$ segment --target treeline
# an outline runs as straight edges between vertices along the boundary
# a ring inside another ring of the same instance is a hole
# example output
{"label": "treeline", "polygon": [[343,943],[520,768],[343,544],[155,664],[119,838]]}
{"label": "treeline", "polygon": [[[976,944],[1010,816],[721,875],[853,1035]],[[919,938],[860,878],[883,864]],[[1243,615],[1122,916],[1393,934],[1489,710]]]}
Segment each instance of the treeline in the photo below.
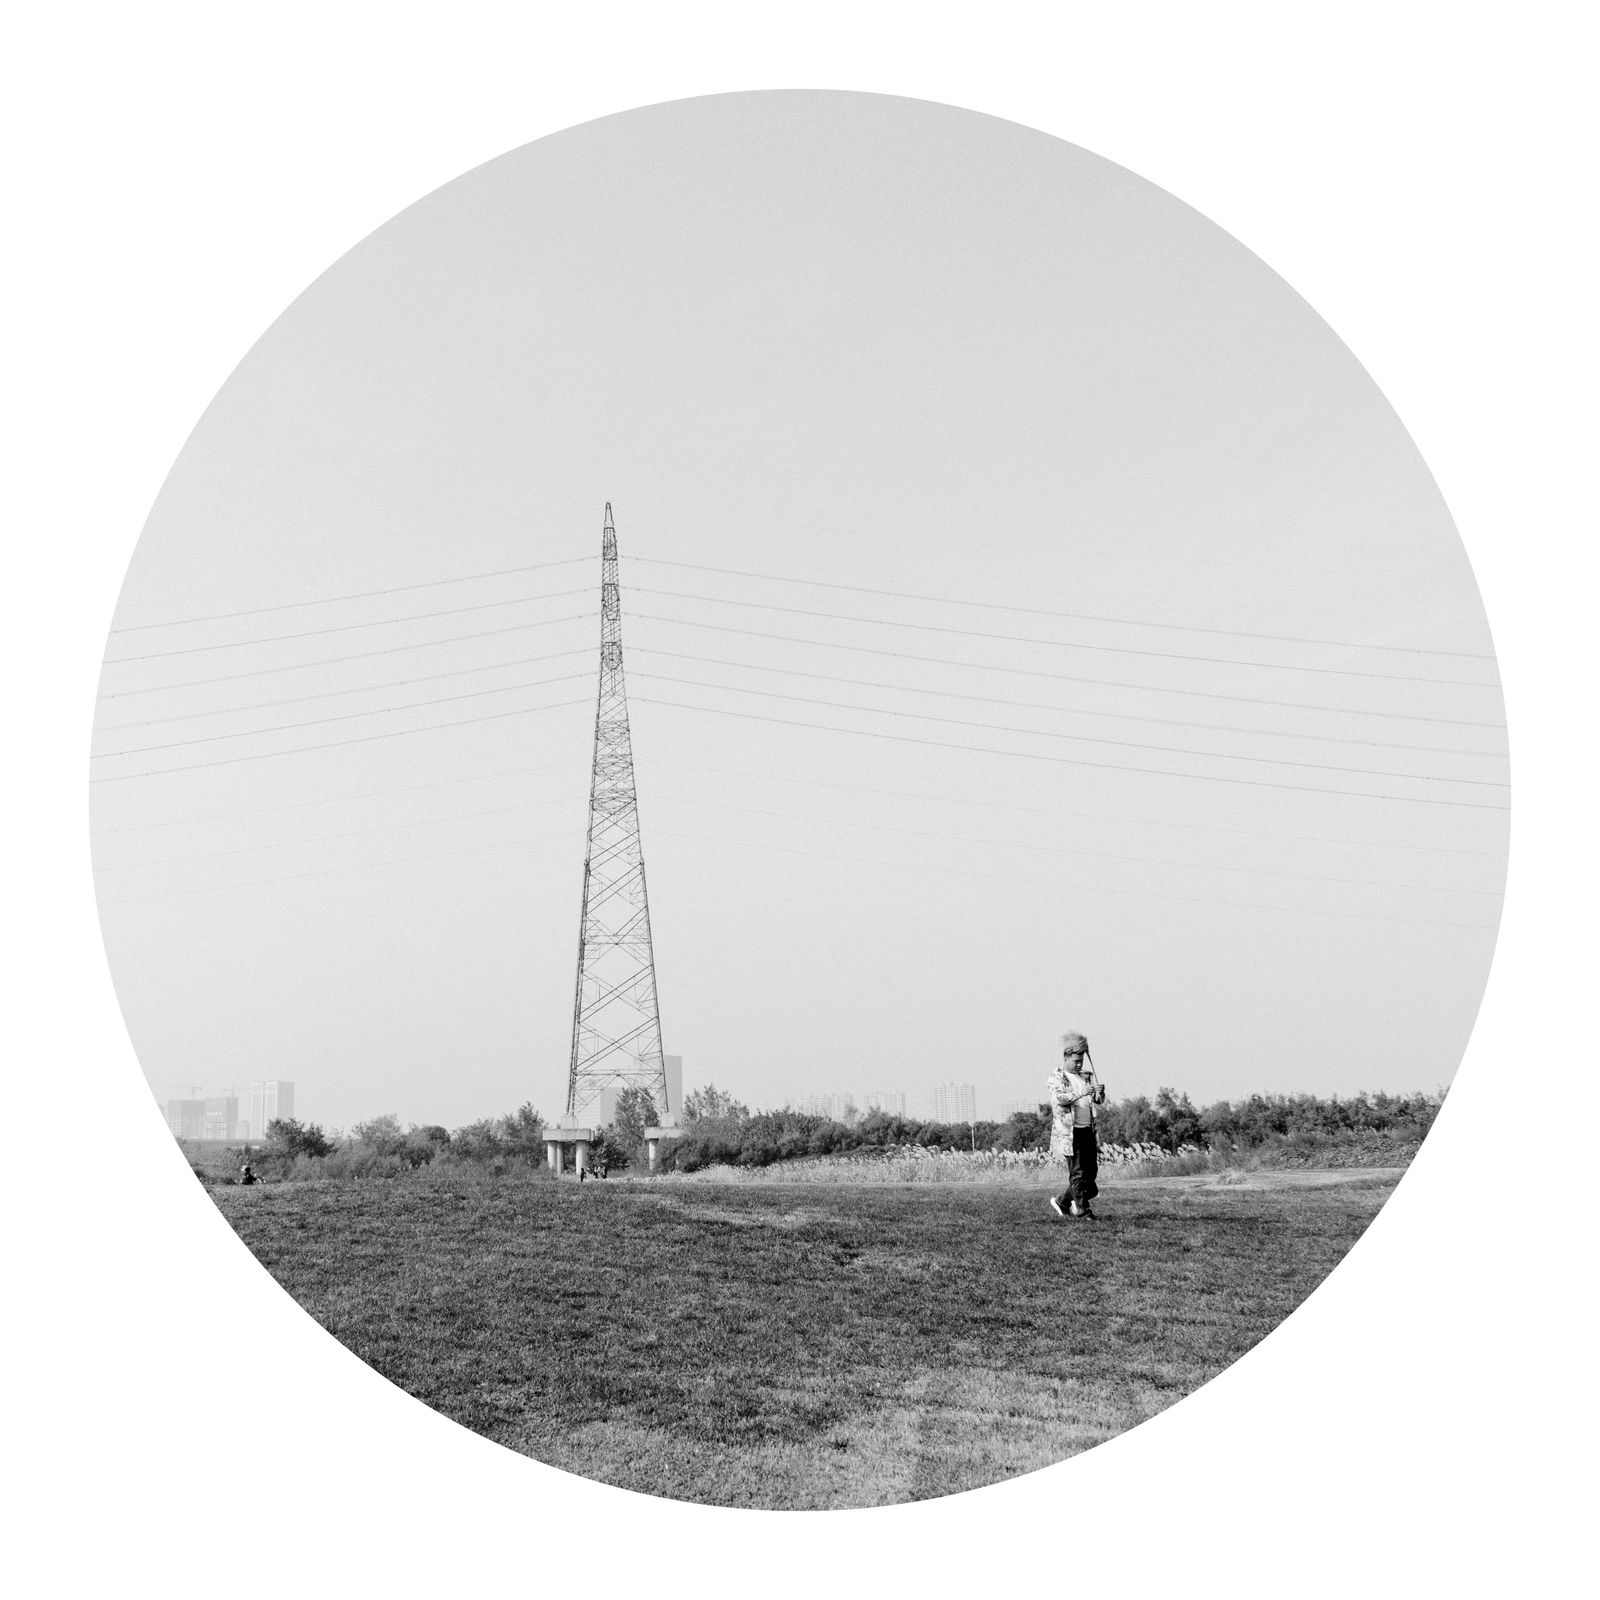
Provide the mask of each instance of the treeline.
{"label": "treeline", "polygon": [[355,1125],[346,1132],[327,1132],[319,1125],[286,1118],[268,1123],[262,1144],[236,1147],[229,1155],[238,1167],[248,1163],[257,1179],[390,1177],[432,1166],[465,1165],[504,1169],[544,1164],[543,1118],[529,1103],[500,1118],[483,1119],[451,1131],[440,1125],[402,1125],[396,1115],[382,1115]]}
{"label": "treeline", "polygon": [[[1102,1144],[1153,1146],[1170,1153],[1201,1147],[1220,1154],[1247,1154],[1277,1143],[1319,1148],[1377,1138],[1397,1146],[1419,1144],[1437,1114],[1443,1095],[1358,1094],[1352,1098],[1254,1095],[1245,1100],[1196,1107],[1187,1094],[1162,1087],[1154,1097],[1135,1096],[1101,1108],[1098,1125]],[[909,1119],[876,1110],[849,1124],[790,1110],[753,1113],[712,1088],[708,1113],[695,1116],[695,1096],[689,1096],[687,1130],[673,1152],[674,1165],[685,1172],[716,1164],[763,1166],[782,1160],[911,1145],[934,1149],[1019,1151],[1048,1149],[1051,1135],[1050,1107],[1016,1113],[1001,1122],[947,1123]]]}
{"label": "treeline", "polygon": [[[1378,1143],[1397,1149],[1418,1145],[1437,1115],[1444,1094],[1361,1094],[1349,1098],[1259,1095],[1197,1107],[1187,1094],[1162,1087],[1154,1097],[1133,1096],[1099,1109],[1101,1143],[1240,1156],[1276,1149],[1309,1154]],[[1031,1151],[1048,1149],[1052,1128],[1047,1104],[997,1122],[945,1123],[874,1112],[848,1123],[792,1110],[755,1111],[713,1086],[690,1093],[684,1106],[683,1136],[664,1151],[667,1164],[687,1173],[712,1165],[765,1166],[782,1160],[914,1146],[937,1150]],[[462,1166],[493,1172],[544,1169],[544,1117],[529,1103],[514,1112],[449,1130],[440,1125],[402,1125],[395,1115],[378,1116],[341,1133],[287,1118],[268,1124],[264,1144],[230,1150],[231,1168],[195,1165],[207,1182],[233,1182],[239,1166],[249,1160],[256,1177],[270,1179],[392,1177],[424,1168]],[[645,1166],[643,1131],[660,1120],[648,1093],[635,1089],[620,1095],[616,1114],[592,1152],[595,1164],[616,1172]]]}
{"label": "treeline", "polygon": [[[227,1156],[234,1169],[225,1175],[196,1165],[197,1173],[210,1181],[231,1181],[247,1161],[257,1179],[391,1177],[429,1167],[465,1166],[499,1172],[545,1167],[544,1117],[528,1102],[514,1112],[449,1130],[441,1125],[402,1125],[398,1117],[388,1113],[331,1134],[318,1125],[285,1118],[268,1123],[262,1145],[234,1147]],[[644,1129],[658,1120],[653,1102],[645,1091],[634,1089],[619,1094],[615,1119],[591,1149],[595,1165],[619,1170],[642,1161]]]}
{"label": "treeline", "polygon": [[1103,1108],[1100,1121],[1101,1135],[1105,1141],[1126,1144],[1149,1142],[1171,1151],[1185,1145],[1200,1145],[1222,1152],[1248,1152],[1274,1142],[1289,1140],[1329,1141],[1376,1136],[1398,1143],[1419,1143],[1431,1126],[1443,1102],[1443,1091],[1433,1094],[1396,1095],[1381,1093],[1323,1099],[1312,1095],[1278,1096],[1254,1095],[1242,1101],[1220,1101],[1201,1109],[1194,1106],[1187,1095],[1163,1087],[1152,1100],[1140,1095]]}

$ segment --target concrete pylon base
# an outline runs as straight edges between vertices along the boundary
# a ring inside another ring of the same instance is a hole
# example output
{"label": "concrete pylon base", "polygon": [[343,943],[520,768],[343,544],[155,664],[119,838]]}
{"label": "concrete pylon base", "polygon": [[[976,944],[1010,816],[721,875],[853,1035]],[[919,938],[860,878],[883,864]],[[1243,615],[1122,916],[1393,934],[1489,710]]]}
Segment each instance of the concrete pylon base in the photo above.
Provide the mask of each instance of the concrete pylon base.
{"label": "concrete pylon base", "polygon": [[574,1169],[582,1176],[590,1165],[591,1146],[599,1140],[601,1133],[599,1128],[546,1126],[543,1133],[548,1169],[558,1176],[565,1172],[567,1161],[566,1154],[568,1146],[572,1147]]}
{"label": "concrete pylon base", "polygon": [[676,1126],[647,1127],[644,1131],[644,1136],[650,1172],[657,1170],[663,1143],[669,1143],[683,1136],[684,1130]]}

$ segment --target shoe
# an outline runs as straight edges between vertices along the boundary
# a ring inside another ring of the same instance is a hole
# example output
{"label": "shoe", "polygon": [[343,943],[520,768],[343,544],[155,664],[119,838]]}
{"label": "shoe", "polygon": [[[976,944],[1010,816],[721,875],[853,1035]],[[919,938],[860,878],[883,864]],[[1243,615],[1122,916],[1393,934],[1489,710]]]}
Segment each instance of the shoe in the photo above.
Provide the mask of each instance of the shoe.
{"label": "shoe", "polygon": [[1069,1203],[1068,1215],[1074,1218],[1082,1218],[1085,1214],[1084,1210],[1075,1202]]}
{"label": "shoe", "polygon": [[1090,1220],[1098,1220],[1097,1215],[1089,1204],[1085,1204],[1082,1208],[1081,1214]]}
{"label": "shoe", "polygon": [[1065,1214],[1057,1197],[1051,1196],[1049,1199],[1050,1208],[1054,1211],[1056,1215],[1065,1217]]}

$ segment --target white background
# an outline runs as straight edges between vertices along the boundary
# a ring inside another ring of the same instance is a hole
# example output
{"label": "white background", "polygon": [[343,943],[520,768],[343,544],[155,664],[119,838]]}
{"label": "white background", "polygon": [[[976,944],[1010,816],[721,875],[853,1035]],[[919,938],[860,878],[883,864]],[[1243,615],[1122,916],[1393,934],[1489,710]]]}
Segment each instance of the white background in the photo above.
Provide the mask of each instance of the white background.
{"label": "white background", "polygon": [[[19,1466],[9,1567],[22,1593],[401,1593],[650,1583],[710,1594],[965,1588],[1284,1594],[1549,1592],[1570,1575],[1591,1501],[1591,1107],[1593,626],[1593,53],[1579,6],[1363,5],[899,6],[804,6],[60,5],[13,23],[3,71],[10,211],[6,585],[12,820],[8,1196],[7,1434]],[[856,88],[939,99],[1035,125],[1133,168],[1224,225],[1285,276],[1342,334],[1408,424],[1450,503],[1483,589],[1506,682],[1516,808],[1503,935],[1482,1016],[1440,1124],[1390,1205],[1323,1289],[1243,1362],[1157,1420],[1069,1464],[949,1502],[803,1517],[694,1508],[605,1490],[501,1451],[395,1391],[309,1321],[237,1243],[172,1148],[122,1030],[98,942],[86,841],[87,730],[106,627],[125,562],[167,466],[230,367],[305,282],[398,208],[478,162],[540,135],[626,106],[706,92],[777,86]]]}

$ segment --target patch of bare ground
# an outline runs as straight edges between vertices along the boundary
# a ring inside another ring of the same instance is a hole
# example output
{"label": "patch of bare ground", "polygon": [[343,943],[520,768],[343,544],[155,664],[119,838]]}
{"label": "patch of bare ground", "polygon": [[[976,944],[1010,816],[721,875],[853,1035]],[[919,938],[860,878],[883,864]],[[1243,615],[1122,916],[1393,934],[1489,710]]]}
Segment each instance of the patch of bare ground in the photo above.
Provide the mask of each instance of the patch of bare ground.
{"label": "patch of bare ground", "polygon": [[1148,1176],[1102,1172],[1102,1183],[1114,1186],[1137,1184],[1141,1187],[1208,1189],[1214,1188],[1260,1190],[1310,1189],[1374,1184],[1389,1191],[1407,1171],[1405,1167],[1303,1168],[1230,1168],[1219,1171],[1169,1176]]}

